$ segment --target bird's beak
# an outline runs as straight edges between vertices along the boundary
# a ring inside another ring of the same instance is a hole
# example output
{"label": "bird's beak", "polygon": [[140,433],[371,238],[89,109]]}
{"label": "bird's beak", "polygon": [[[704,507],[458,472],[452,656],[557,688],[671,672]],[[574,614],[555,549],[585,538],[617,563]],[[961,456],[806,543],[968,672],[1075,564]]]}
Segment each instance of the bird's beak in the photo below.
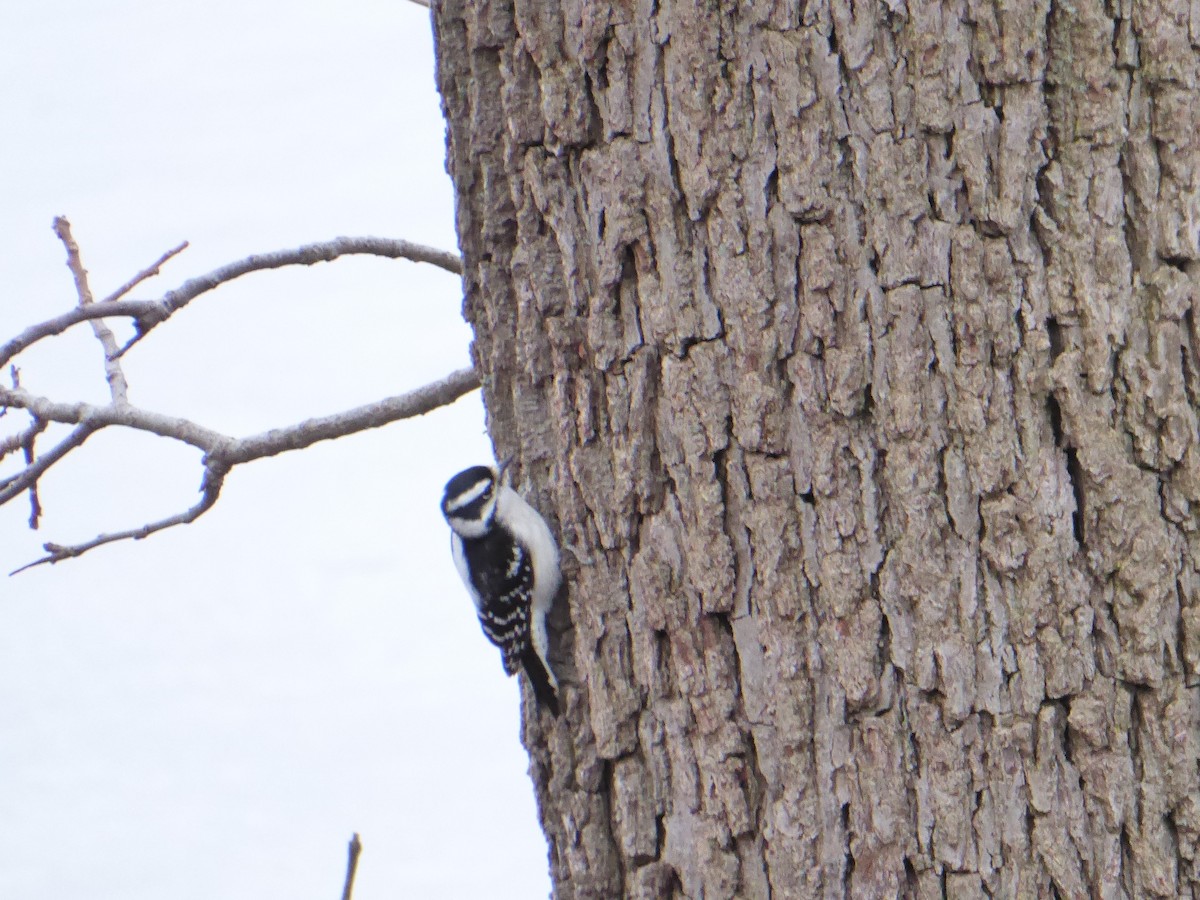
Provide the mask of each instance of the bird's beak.
{"label": "bird's beak", "polygon": [[498,464],[497,471],[497,482],[501,482],[504,477],[506,471],[515,457],[510,456]]}

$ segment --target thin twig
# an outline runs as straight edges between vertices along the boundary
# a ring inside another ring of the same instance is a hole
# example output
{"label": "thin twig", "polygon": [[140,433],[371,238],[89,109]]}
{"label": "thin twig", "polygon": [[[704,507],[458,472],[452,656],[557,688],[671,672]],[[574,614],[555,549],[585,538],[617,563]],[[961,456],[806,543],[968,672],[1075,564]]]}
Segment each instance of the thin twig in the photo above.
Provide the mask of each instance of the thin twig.
{"label": "thin twig", "polygon": [[[114,333],[100,317],[90,320],[92,329],[104,352],[106,377],[114,404],[128,403],[128,384],[118,359],[119,349]],[[80,308],[95,304],[88,278],[88,274],[83,265],[79,248],[71,232],[71,225],[64,216],[55,217],[53,225],[55,232],[67,250],[68,266],[73,275],[78,297],[78,304]]]}
{"label": "thin twig", "polygon": [[[28,522],[31,530],[37,530],[39,526],[42,510],[38,488],[38,483],[35,479],[29,486],[30,514]],[[34,447],[38,432],[32,432],[23,445],[24,457],[27,468],[33,464],[35,459],[35,451]]]}
{"label": "thin twig", "polygon": [[167,251],[153,264],[140,272],[131,279],[108,296],[101,302],[110,302],[118,300],[127,294],[140,283],[159,274],[163,265],[189,247],[188,241],[184,241],[176,247]]}
{"label": "thin twig", "polygon": [[353,835],[348,847],[348,859],[346,876],[341,900],[351,900],[358,861],[362,849],[362,845],[358,832]]}
{"label": "thin twig", "polygon": [[[16,449],[23,449],[26,469],[34,463],[35,447],[36,438],[50,425],[47,421],[34,416],[30,424],[27,428],[0,441],[0,460]],[[28,483],[31,508],[29,523],[31,529],[36,530],[39,526],[42,510],[38,488],[37,479],[35,478]]]}
{"label": "thin twig", "polygon": [[104,534],[84,543],[68,546],[51,543],[42,545],[47,555],[13,571],[13,575],[44,564],[54,564],[63,560],[76,557],[103,544],[129,539],[140,540],[158,531],[194,521],[210,509],[216,502],[229,466],[207,459],[204,477],[201,488],[203,495],[198,503],[182,513],[136,528],[110,534]]}

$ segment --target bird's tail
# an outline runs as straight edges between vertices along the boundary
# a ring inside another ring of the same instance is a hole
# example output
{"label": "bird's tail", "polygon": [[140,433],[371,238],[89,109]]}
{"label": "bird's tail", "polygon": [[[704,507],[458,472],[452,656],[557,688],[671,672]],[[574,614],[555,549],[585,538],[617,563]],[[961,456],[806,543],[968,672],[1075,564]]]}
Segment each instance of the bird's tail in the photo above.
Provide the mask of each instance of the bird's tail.
{"label": "bird's tail", "polygon": [[557,693],[551,676],[534,648],[530,646],[524,652],[521,659],[523,667],[530,680],[537,701],[548,709],[553,716],[558,716],[560,711]]}

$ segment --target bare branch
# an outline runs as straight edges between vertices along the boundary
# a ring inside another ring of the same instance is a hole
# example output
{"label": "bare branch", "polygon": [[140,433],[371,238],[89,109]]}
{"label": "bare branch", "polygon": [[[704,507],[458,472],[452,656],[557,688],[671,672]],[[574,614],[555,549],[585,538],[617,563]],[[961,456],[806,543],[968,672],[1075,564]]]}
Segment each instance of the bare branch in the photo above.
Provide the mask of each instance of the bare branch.
{"label": "bare branch", "polygon": [[[158,324],[202,294],[250,272],[292,265],[310,265],[353,253],[425,261],[457,274],[462,269],[455,255],[404,241],[375,238],[345,238],[243,259],[185,283],[156,302],[121,299],[137,285],[156,274],[164,263],[187,247],[186,243],[169,251],[103,301],[95,302],[69,222],[61,217],[55,220],[55,230],[65,247],[80,303],[74,310],[30,328],[0,346],[0,367],[33,344],[88,320],[104,349],[112,402],[106,405],[56,401],[21,388],[14,365],[12,388],[0,387],[0,416],[10,408],[24,410],[33,418],[30,426],[0,442],[0,459],[19,448],[24,449],[25,468],[0,482],[0,506],[29,489],[31,501],[31,526],[36,528],[42,511],[37,492],[39,480],[51,466],[84,443],[95,431],[112,426],[130,428],[188,444],[203,451],[205,471],[200,502],[181,513],[133,529],[107,534],[77,545],[45,544],[46,556],[16,571],[75,557],[101,545],[127,539],[139,540],[158,531],[194,521],[215,504],[226,474],[235,465],[305,447],[425,413],[448,404],[479,386],[479,379],[470,367],[412,391],[340,413],[237,439],[182,418],[160,414],[128,404],[128,387],[118,360],[125,351]],[[35,453],[36,438],[53,422],[76,426],[49,452]],[[137,336],[121,349],[103,318],[126,315],[134,320]]]}
{"label": "bare branch", "polygon": [[111,302],[119,299],[124,296],[140,283],[159,274],[163,265],[189,247],[189,242],[185,241],[174,248],[165,252],[155,263],[143,270],[107,297],[101,302]]}
{"label": "bare branch", "polygon": [[480,386],[474,369],[468,367],[454,372],[445,378],[412,391],[330,416],[311,419],[286,428],[276,429],[236,441],[223,455],[232,465],[307,447],[321,441],[334,439],[423,414],[450,403]]}
{"label": "bare branch", "polygon": [[[127,403],[128,384],[118,358],[119,350],[115,337],[103,319],[91,319],[91,326],[104,351],[106,377],[114,404]],[[69,221],[61,215],[54,220],[54,231],[66,248],[68,257],[68,266],[74,278],[80,307],[85,307],[94,303],[87,272],[83,265],[79,248],[73,237]]]}
{"label": "bare branch", "polygon": [[0,481],[0,505],[5,504],[31,486],[53,465],[86,441],[97,428],[90,425],[80,425],[49,452],[41,454],[37,460],[15,475]]}
{"label": "bare branch", "polygon": [[143,338],[149,330],[203,294],[249,273],[294,265],[313,265],[320,262],[327,262],[346,255],[370,255],[429,263],[452,273],[461,275],[461,261],[456,254],[403,240],[372,237],[339,237],[329,241],[311,244],[297,248],[250,256],[188,281],[164,296],[162,301],[166,313],[160,320],[138,320],[138,333],[117,354],[122,355]]}
{"label": "bare branch", "polygon": [[38,530],[42,511],[38,487],[36,482],[29,487],[30,503],[30,508],[29,526],[31,530]]}
{"label": "bare branch", "polygon": [[203,495],[198,503],[182,513],[137,528],[111,534],[103,534],[85,543],[69,546],[47,543],[42,546],[48,555],[15,570],[9,574],[14,575],[43,564],[52,564],[75,557],[104,544],[130,539],[140,540],[158,531],[195,521],[216,503],[226,474],[229,470],[228,465],[212,460],[206,460],[205,474],[201,488]]}
{"label": "bare branch", "polygon": [[0,346],[0,367],[38,341],[57,335],[82,322],[107,317],[128,317],[133,319],[138,334],[117,351],[117,358],[123,355],[148,332],[198,296],[250,272],[294,265],[310,265],[348,255],[373,255],[429,263],[455,274],[461,274],[461,262],[455,254],[402,240],[368,237],[353,238],[343,237],[294,249],[248,257],[186,282],[160,300],[130,300],[110,299],[80,307],[29,328]]}
{"label": "bare branch", "polygon": [[[38,484],[35,479],[29,486],[30,509],[29,526],[31,530],[38,530],[42,510],[38,488]],[[34,463],[35,451],[34,447],[38,432],[32,432],[23,445],[24,458],[27,467]]]}
{"label": "bare branch", "polygon": [[358,861],[362,849],[362,845],[358,832],[353,835],[348,847],[348,857],[347,870],[342,897],[342,900],[351,900]]}
{"label": "bare branch", "polygon": [[111,405],[101,406],[80,402],[58,402],[20,390],[0,388],[0,405],[25,409],[39,418],[62,423],[87,426],[93,430],[111,426],[122,426],[178,440],[210,453],[218,453],[233,440],[218,432],[184,419],[153,412],[129,405]]}
{"label": "bare branch", "polygon": [[167,317],[168,311],[160,301],[119,300],[91,304],[85,307],[78,307],[52,319],[36,324],[0,346],[0,366],[7,364],[17,355],[38,341],[61,334],[77,324],[99,318],[124,316],[133,318],[139,329],[147,329]]}
{"label": "bare branch", "polygon": [[79,300],[79,305],[83,306],[93,302],[93,298],[88,280],[88,274],[82,264],[79,248],[72,236],[70,223],[65,217],[59,216],[54,219],[53,226],[56,235],[64,245],[68,254],[68,266],[73,275]]}
{"label": "bare branch", "polygon": [[[235,439],[185,419],[153,412],[129,405],[99,406],[82,402],[64,403],[33,395],[21,389],[0,388],[0,405],[24,409],[40,419],[70,424],[86,425],[93,429],[111,426],[122,426],[178,440],[196,447],[215,457],[235,465],[297,449],[423,414],[452,402],[480,386],[474,369],[468,367],[454,372],[445,378],[409,392],[329,416],[310,419],[295,425],[240,439]],[[0,492],[0,504],[5,499]]]}
{"label": "bare branch", "polygon": [[[47,427],[49,422],[32,415],[30,425],[25,429],[0,442],[0,460],[16,449],[22,449],[27,470],[34,463],[36,439]],[[42,511],[37,481],[36,477],[28,483],[30,499],[30,511],[29,526],[33,531],[38,529]],[[11,382],[15,390],[20,388],[20,373],[15,365],[10,368]],[[6,415],[9,407],[0,405],[0,416]]]}
{"label": "bare branch", "polygon": [[402,240],[371,237],[339,237],[329,241],[310,244],[297,248],[250,256],[188,281],[164,296],[163,301],[170,313],[174,313],[202,294],[251,272],[297,265],[312,265],[322,262],[328,262],[345,255],[370,255],[430,263],[454,274],[461,274],[461,262],[456,254]]}
{"label": "bare branch", "polygon": [[31,423],[27,428],[0,441],[0,460],[15,450],[24,448],[30,441],[47,428],[48,422],[33,416]]}
{"label": "bare branch", "polygon": [[17,389],[0,389],[0,405],[25,409],[39,420],[77,424],[69,437],[13,477],[0,482],[0,506],[34,484],[48,468],[102,427],[122,426],[181,441],[204,451],[206,471],[203,500],[187,511],[138,528],[100,536],[86,543],[70,546],[46,544],[47,556],[13,573],[44,563],[53,563],[79,555],[104,544],[126,539],[141,539],[157,531],[194,521],[215,503],[225,474],[235,465],[305,447],[428,412],[450,403],[480,385],[473,368],[458,370],[443,379],[410,392],[331,416],[312,419],[287,428],[277,429],[237,440],[185,419],[163,415],[126,404],[101,406],[84,403],[60,403]]}

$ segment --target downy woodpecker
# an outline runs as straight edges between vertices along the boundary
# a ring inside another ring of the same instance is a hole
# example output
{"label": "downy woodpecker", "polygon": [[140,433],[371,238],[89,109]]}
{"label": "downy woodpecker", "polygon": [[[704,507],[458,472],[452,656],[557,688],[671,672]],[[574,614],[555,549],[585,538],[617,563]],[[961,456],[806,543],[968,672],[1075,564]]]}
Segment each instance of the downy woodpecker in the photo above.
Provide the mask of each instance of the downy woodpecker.
{"label": "downy woodpecker", "polygon": [[530,680],[537,700],[556,716],[558,712],[557,681],[549,663],[546,618],[561,584],[558,547],[546,521],[515,491],[502,481],[507,462],[499,467],[475,466],[456,474],[447,484],[441,506],[452,531],[451,540],[454,563],[476,607],[484,635],[501,650],[503,667],[510,677],[522,666]]}

